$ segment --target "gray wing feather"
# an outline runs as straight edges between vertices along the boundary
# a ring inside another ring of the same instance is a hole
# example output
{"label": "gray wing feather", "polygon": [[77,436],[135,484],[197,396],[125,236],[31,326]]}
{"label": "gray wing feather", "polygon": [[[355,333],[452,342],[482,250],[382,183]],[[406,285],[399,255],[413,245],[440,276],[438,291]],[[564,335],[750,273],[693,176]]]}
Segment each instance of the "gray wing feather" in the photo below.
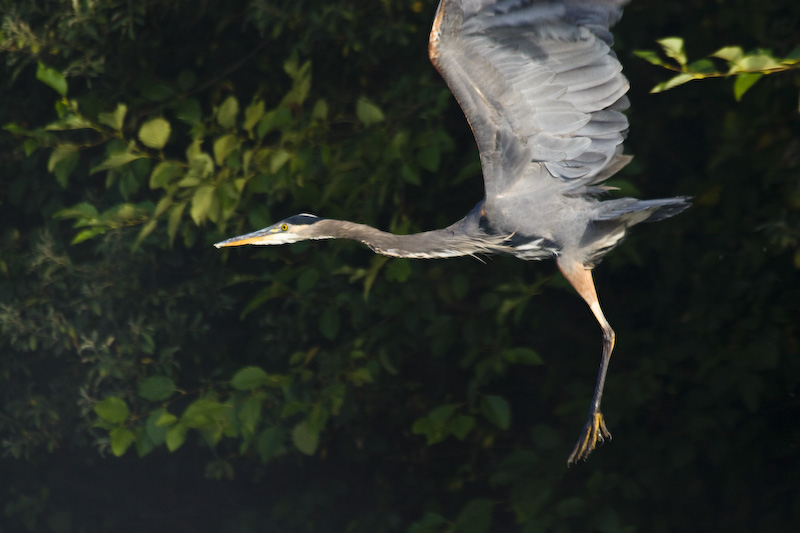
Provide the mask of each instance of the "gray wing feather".
{"label": "gray wing feather", "polygon": [[441,0],[430,38],[431,60],[445,79],[463,109],[477,142],[483,167],[487,207],[507,193],[531,195],[544,190],[577,193],[595,191],[592,185],[607,178],[629,160],[620,154],[629,122],[622,112],[627,106],[628,83],[610,46],[613,40],[608,28],[620,19],[623,0]]}

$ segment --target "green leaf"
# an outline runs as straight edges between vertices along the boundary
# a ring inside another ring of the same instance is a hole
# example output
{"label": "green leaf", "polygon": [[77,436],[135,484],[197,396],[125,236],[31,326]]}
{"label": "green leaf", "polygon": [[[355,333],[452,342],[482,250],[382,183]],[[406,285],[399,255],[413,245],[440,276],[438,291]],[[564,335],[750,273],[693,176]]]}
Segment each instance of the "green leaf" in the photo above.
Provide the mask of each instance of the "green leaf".
{"label": "green leaf", "polygon": [[315,104],[312,111],[312,119],[317,120],[323,121],[327,120],[328,114],[328,105],[326,101],[320,98]]}
{"label": "green leaf", "polygon": [[366,126],[378,123],[384,120],[384,115],[379,107],[364,97],[358,99],[356,106],[356,115],[359,121],[363,123]]}
{"label": "green leaf", "polygon": [[319,323],[320,330],[324,337],[331,341],[336,338],[340,325],[340,315],[336,308],[332,307],[327,307],[323,312],[320,319],[320,325]]}
{"label": "green leaf", "polygon": [[537,352],[529,348],[523,347],[517,347],[508,349],[502,351],[502,357],[510,363],[515,364],[529,365],[531,366],[543,364],[543,361]]}
{"label": "green leaf", "polygon": [[52,88],[62,96],[66,96],[68,88],[65,76],[60,72],[44,65],[43,63],[39,62],[37,66],[36,78]]}
{"label": "green leaf", "polygon": [[491,526],[493,509],[495,504],[490,499],[481,498],[470,500],[463,508],[456,519],[455,525],[452,529],[452,533],[485,533],[489,531]]}
{"label": "green leaf", "polygon": [[670,37],[657,40],[657,41],[662,47],[666,55],[672,58],[682,66],[686,64],[687,60],[684,49],[684,40],[679,37]]}
{"label": "green leaf", "polygon": [[227,134],[215,140],[213,147],[214,158],[218,166],[222,166],[225,162],[226,158],[234,151],[238,149],[240,144],[236,134]]}
{"label": "green leaf", "polygon": [[157,402],[166,400],[176,392],[176,386],[172,379],[166,376],[156,375],[148,378],[139,384],[138,391],[139,396],[151,402]]}
{"label": "green leaf", "polygon": [[118,167],[126,164],[143,157],[142,155],[138,155],[128,151],[121,152],[109,155],[102,163],[90,169],[90,175],[102,171]]}
{"label": "green leaf", "polygon": [[650,92],[655,93],[661,92],[667,90],[696,79],[696,77],[694,74],[686,73],[682,73],[666,81],[661,83],[655,86]]}
{"label": "green leaf", "polygon": [[196,189],[192,198],[192,203],[190,211],[190,214],[196,225],[200,225],[205,221],[212,206],[215,190],[213,186],[201,186]]}
{"label": "green leaf", "polygon": [[750,72],[761,71],[779,67],[781,62],[765,51],[761,51],[758,53],[747,55],[736,64],[744,70]]}
{"label": "green leaf", "polygon": [[480,406],[481,411],[485,418],[500,429],[505,431],[509,429],[511,420],[511,412],[509,404],[503,397],[495,395],[485,395],[481,397]]}
{"label": "green leaf", "polygon": [[303,454],[311,456],[315,453],[319,443],[319,433],[312,430],[307,422],[303,421],[294,427],[291,435],[293,443],[297,449],[303,453]]}
{"label": "green leaf", "polygon": [[284,445],[285,436],[285,432],[283,428],[279,426],[273,426],[264,429],[259,435],[256,444],[256,451],[259,453],[262,463],[266,463],[271,459],[285,453],[286,449]]}
{"label": "green leaf", "polygon": [[659,66],[664,66],[665,64],[661,58],[655,51],[647,50],[636,50],[633,54],[645,60],[654,65]]}
{"label": "green leaf", "polygon": [[256,427],[261,420],[261,414],[264,397],[264,393],[257,393],[248,397],[242,401],[238,414],[243,431],[243,436],[249,437],[254,435]]}
{"label": "green leaf", "polygon": [[204,398],[199,398],[190,404],[181,416],[180,420],[180,424],[190,428],[214,428],[220,425],[224,420],[230,406],[218,402],[212,399]]}
{"label": "green leaf", "polygon": [[405,283],[411,274],[411,268],[409,260],[403,259],[392,259],[389,263],[385,270],[385,276],[387,281]]}
{"label": "green leaf", "polygon": [[289,160],[291,156],[289,152],[282,149],[280,149],[271,154],[270,161],[270,172],[274,174]]}
{"label": "green leaf", "polygon": [[425,146],[417,153],[416,158],[417,163],[424,169],[430,172],[436,172],[439,168],[441,157],[440,147],[436,144],[430,144]]}
{"label": "green leaf", "polygon": [[102,419],[111,423],[120,424],[127,420],[130,413],[130,411],[125,401],[118,397],[108,397],[95,404],[94,409],[95,413]]}
{"label": "green leaf", "polygon": [[259,99],[260,100],[254,100],[245,110],[245,118],[243,128],[250,133],[264,115],[265,105],[264,101]]}
{"label": "green leaf", "polygon": [[119,457],[123,455],[134,441],[134,435],[132,431],[123,427],[112,428],[110,432],[110,437],[112,453],[117,457]]}
{"label": "green leaf", "polygon": [[729,47],[724,47],[711,54],[712,57],[717,57],[733,63],[737,62],[743,57],[744,53],[741,47],[737,46],[727,46]]}
{"label": "green leaf", "polygon": [[53,151],[48,161],[48,170],[54,174],[58,182],[63,188],[67,187],[69,177],[76,167],[79,160],[78,148],[75,144],[58,144]]}
{"label": "green leaf", "polygon": [[222,127],[226,129],[234,128],[239,110],[239,106],[238,101],[235,97],[231,95],[224,100],[217,112],[217,123]]}
{"label": "green leaf", "polygon": [[447,524],[447,520],[442,516],[436,513],[430,512],[426,512],[423,516],[421,520],[412,524],[408,529],[408,533],[441,533],[443,525]]}
{"label": "green leaf", "polygon": [[98,121],[110,127],[116,131],[122,130],[124,122],[124,118],[127,112],[127,106],[122,103],[118,103],[116,109],[112,112],[104,112],[98,114]]}
{"label": "green leaf", "polygon": [[165,441],[167,448],[170,452],[174,452],[184,444],[188,431],[188,427],[181,423],[178,423],[173,426],[166,432]]}
{"label": "green leaf", "polygon": [[155,149],[160,149],[164,147],[167,142],[171,132],[171,127],[168,121],[161,117],[157,117],[146,122],[140,127],[138,134],[139,140],[147,147]]}
{"label": "green leaf", "polygon": [[452,420],[449,424],[449,430],[458,440],[463,441],[464,439],[475,426],[476,422],[474,417],[466,415],[459,415]]}
{"label": "green leaf", "polygon": [[149,185],[151,189],[162,188],[166,189],[170,183],[181,175],[183,171],[183,167],[172,161],[162,161],[155,166],[150,175]]}
{"label": "green leaf", "polygon": [[761,73],[742,73],[737,75],[734,84],[734,94],[736,101],[741,101],[743,96],[758,80],[765,75]]}
{"label": "green leaf", "polygon": [[259,367],[255,366],[249,366],[238,370],[231,380],[231,386],[236,389],[243,391],[252,390],[270,383],[270,379],[268,373]]}
{"label": "green leaf", "polygon": [[164,409],[160,411],[162,411],[154,423],[158,427],[166,427],[171,426],[177,422],[178,422],[178,417]]}

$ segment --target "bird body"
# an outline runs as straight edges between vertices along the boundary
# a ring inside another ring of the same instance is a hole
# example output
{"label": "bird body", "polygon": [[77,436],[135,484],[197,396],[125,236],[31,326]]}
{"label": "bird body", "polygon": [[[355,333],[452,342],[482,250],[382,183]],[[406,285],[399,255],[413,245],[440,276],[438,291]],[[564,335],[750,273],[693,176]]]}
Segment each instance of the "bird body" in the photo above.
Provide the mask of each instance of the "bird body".
{"label": "bird body", "polygon": [[429,39],[429,55],[464,112],[478,146],[486,195],[465,217],[447,228],[409,235],[394,235],[362,224],[321,218],[306,214],[293,216],[267,228],[217,243],[216,247],[283,244],[301,240],[340,238],[361,241],[377,253],[403,258],[438,258],[497,253],[510,254],[524,260],[555,259],[561,272],[586,302],[603,330],[603,356],[589,416],[569,462],[586,458],[600,440],[610,437],[599,407],[615,335],[602,312],[590,272],[597,261],[622,240],[628,228],[641,222],[662,220],[678,213],[689,206],[687,197],[647,200],[624,198],[601,201],[598,196],[610,190],[601,184],[631,161],[621,150],[627,131],[628,83],[613,51],[610,27],[619,20],[625,0],[440,0]]}

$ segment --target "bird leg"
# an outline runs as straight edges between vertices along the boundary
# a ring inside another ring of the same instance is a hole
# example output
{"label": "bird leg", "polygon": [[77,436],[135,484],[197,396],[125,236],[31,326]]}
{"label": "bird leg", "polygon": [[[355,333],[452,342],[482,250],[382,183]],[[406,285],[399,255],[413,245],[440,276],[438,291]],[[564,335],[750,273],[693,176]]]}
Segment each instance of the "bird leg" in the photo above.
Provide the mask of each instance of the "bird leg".
{"label": "bird leg", "polygon": [[603,333],[603,351],[595,389],[587,420],[582,430],[578,441],[568,459],[568,464],[573,464],[577,461],[586,459],[599,442],[612,438],[606,426],[600,408],[601,400],[606,376],[612,352],[615,342],[615,333],[603,314],[597,295],[590,268],[586,268],[581,262],[566,260],[559,258],[557,262],[560,271],[586,302],[600,325]]}

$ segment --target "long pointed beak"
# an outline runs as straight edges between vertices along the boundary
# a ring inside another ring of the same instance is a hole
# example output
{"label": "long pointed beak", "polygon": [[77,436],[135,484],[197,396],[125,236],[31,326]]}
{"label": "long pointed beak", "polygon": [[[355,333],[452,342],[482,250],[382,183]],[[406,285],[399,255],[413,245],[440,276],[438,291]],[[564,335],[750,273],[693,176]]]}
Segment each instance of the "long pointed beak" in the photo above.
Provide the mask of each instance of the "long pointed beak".
{"label": "long pointed beak", "polygon": [[254,232],[230,238],[214,244],[216,248],[240,246],[251,244],[255,245],[262,244],[271,244],[274,239],[277,230],[273,228],[266,228],[255,232]]}

